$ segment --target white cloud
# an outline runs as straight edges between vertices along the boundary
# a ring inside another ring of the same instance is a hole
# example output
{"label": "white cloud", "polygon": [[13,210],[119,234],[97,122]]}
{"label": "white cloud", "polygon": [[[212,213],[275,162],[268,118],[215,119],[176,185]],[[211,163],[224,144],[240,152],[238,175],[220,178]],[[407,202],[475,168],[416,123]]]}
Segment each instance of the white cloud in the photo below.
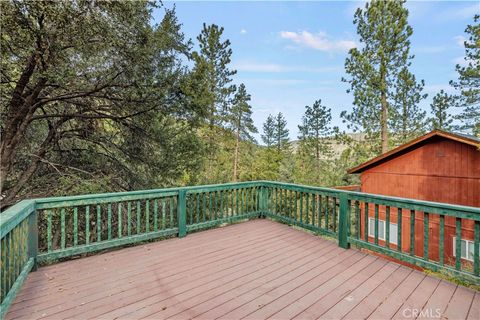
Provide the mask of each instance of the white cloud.
{"label": "white cloud", "polygon": [[324,32],[320,32],[316,34],[313,34],[307,31],[294,32],[290,31],[281,31],[279,35],[283,38],[291,41],[298,45],[305,47],[310,48],[321,51],[329,52],[338,51],[347,51],[347,50],[357,46],[356,42],[352,40],[334,40],[330,37]]}
{"label": "white cloud", "polygon": [[245,62],[238,62],[233,64],[232,67],[238,71],[249,72],[277,73],[288,72],[309,72],[318,73],[337,72],[343,70],[343,66],[315,67],[305,66],[287,66],[278,64],[270,63],[262,63],[243,61]]}
{"label": "white cloud", "polygon": [[240,34],[246,34],[247,32],[247,30],[245,29],[241,29],[240,32]]}

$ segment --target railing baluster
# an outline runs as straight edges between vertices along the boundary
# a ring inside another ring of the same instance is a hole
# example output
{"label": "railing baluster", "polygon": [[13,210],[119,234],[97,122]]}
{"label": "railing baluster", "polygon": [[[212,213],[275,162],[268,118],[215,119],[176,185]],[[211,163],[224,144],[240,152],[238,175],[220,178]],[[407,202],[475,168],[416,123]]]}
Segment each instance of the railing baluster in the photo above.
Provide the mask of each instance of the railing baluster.
{"label": "railing baluster", "polygon": [[300,192],[300,222],[304,223],[303,222],[303,192]]}
{"label": "railing baluster", "polygon": [[139,201],[137,201],[136,210],[136,233],[139,234],[140,234],[141,230],[141,202]]}
{"label": "railing baluster", "polygon": [[123,236],[122,231],[122,203],[118,203],[117,207],[118,213],[118,222],[117,220],[118,225],[117,229],[118,233],[118,238],[121,238]]}
{"label": "railing baluster", "polygon": [[480,221],[475,221],[474,230],[474,268],[473,266],[474,271],[474,275],[479,276],[480,274],[480,260],[479,262],[480,256]]}
{"label": "railing baluster", "polygon": [[166,202],[165,198],[162,198],[162,229],[165,229],[166,227]]}
{"label": "railing baluster", "polygon": [[296,221],[297,220],[298,214],[298,195],[297,191],[294,191],[295,197],[294,195],[295,199],[295,210],[294,208],[295,212],[293,217]]}
{"label": "railing baluster", "polygon": [[76,246],[78,245],[78,209],[79,208],[75,207],[73,209],[73,230],[73,245]]}
{"label": "railing baluster", "polygon": [[367,242],[369,242],[368,231],[369,227],[368,223],[369,223],[368,219],[369,215],[369,205],[366,201],[364,204],[365,213],[364,211],[364,240]]}
{"label": "railing baluster", "polygon": [[132,224],[131,217],[131,213],[132,209],[131,202],[128,202],[127,205],[127,235],[130,236],[131,234],[131,228]]}
{"label": "railing baluster", "polygon": [[424,226],[424,240],[423,245],[424,249],[423,256],[425,260],[428,260],[429,258],[429,213],[425,212],[424,213],[424,222],[423,220]]}
{"label": "railing baluster", "polygon": [[[154,199],[154,231],[158,231],[158,199]],[[190,222],[191,224],[193,223],[192,216],[190,218]],[[191,215],[192,215],[192,211],[194,210],[191,210]]]}
{"label": "railing baluster", "polygon": [[199,223],[200,221],[200,194],[196,193],[198,194],[195,194],[196,209],[195,213],[196,219],[196,223]]}
{"label": "railing baluster", "polygon": [[66,244],[66,240],[65,215],[65,208],[62,208],[61,211],[61,249],[65,249]]}
{"label": "railing baluster", "polygon": [[319,214],[318,227],[321,228],[322,228],[322,217],[323,207],[324,203],[322,199],[323,198],[322,194],[319,194],[319,206],[318,204]]}
{"label": "railing baluster", "polygon": [[460,271],[461,267],[461,219],[457,217],[455,226],[456,230],[455,249],[455,269]]}
{"label": "railing baluster", "polygon": [[337,199],[336,197],[332,197],[332,208],[333,218],[332,216],[333,222],[333,231],[336,232],[337,232]]}
{"label": "railing baluster", "polygon": [[439,263],[442,267],[444,264],[444,235],[445,219],[444,215],[440,215],[439,218]]}
{"label": "railing baluster", "polygon": [[108,214],[108,218],[107,222],[108,226],[108,240],[111,240],[112,238],[112,204],[110,203],[109,202],[107,210]]}
{"label": "railing baluster", "polygon": [[397,250],[400,252],[402,252],[402,208],[398,208],[397,219]]}
{"label": "railing baluster", "polygon": [[149,200],[146,200],[145,205],[145,232],[149,232],[150,230],[150,204]]}
{"label": "railing baluster", "polygon": [[169,203],[170,211],[170,226],[168,227],[172,228],[175,227],[173,222],[174,208],[174,198],[172,197],[170,197],[170,205]]}
{"label": "railing baluster", "polygon": [[87,205],[85,208],[85,243],[87,246],[90,242],[90,207]]}
{"label": "railing baluster", "polygon": [[306,192],[305,206],[306,216],[305,223],[308,224],[309,224],[309,195],[311,194],[307,193]]}
{"label": "railing baluster", "polygon": [[360,209],[360,205],[359,201],[355,201],[355,206],[356,224],[356,238],[359,239],[360,239],[361,235],[361,226]]}
{"label": "railing baluster", "polygon": [[47,210],[47,246],[48,252],[51,252],[52,250],[52,212],[51,210]]}
{"label": "railing baluster", "polygon": [[312,194],[312,226],[315,226],[316,218],[316,202],[317,196],[316,194]]}
{"label": "railing baluster", "polygon": [[101,241],[102,226],[101,213],[101,206],[99,205],[97,205],[97,240],[98,242]]}
{"label": "railing baluster", "polygon": [[374,225],[374,241],[377,246],[379,242],[378,240],[379,232],[379,205],[377,204],[375,204],[374,209],[374,215],[375,213],[374,220],[375,224]]}
{"label": "railing baluster", "polygon": [[225,217],[224,206],[224,201],[223,196],[224,198],[224,192],[222,191],[219,192],[220,198],[220,214],[222,219],[226,218]]}
{"label": "railing baluster", "polygon": [[385,245],[388,249],[390,246],[390,206],[386,206],[385,211],[386,209],[386,223],[385,227],[386,229],[385,231],[386,233]]}
{"label": "railing baluster", "polygon": [[415,210],[411,209],[413,210],[410,210],[410,254],[411,256],[415,255]]}

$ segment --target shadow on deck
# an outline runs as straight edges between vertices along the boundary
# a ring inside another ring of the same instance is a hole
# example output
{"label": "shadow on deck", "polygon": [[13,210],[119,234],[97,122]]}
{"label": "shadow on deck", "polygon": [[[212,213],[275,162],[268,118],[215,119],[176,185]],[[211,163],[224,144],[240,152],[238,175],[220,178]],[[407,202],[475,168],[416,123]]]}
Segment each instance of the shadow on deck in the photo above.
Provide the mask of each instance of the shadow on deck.
{"label": "shadow on deck", "polygon": [[70,319],[113,318],[134,319],[144,318],[157,319],[218,319],[263,319],[267,318],[282,319],[334,319],[345,318],[352,319],[423,318],[480,319],[480,293],[424,274],[390,261],[352,249],[344,250],[335,243],[269,220],[254,220],[243,223],[192,234],[185,238],[170,239],[43,267],[30,274],[9,310],[6,319]]}

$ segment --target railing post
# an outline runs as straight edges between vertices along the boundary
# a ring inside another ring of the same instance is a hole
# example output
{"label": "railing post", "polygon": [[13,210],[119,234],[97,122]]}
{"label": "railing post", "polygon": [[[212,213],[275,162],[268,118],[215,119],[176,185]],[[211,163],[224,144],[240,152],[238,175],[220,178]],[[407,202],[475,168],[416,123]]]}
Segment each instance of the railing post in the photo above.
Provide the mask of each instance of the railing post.
{"label": "railing post", "polygon": [[350,248],[350,245],[348,241],[348,233],[350,214],[350,210],[349,201],[346,193],[340,193],[339,197],[340,203],[339,223],[338,234],[338,238],[339,246],[346,249]]}
{"label": "railing post", "polygon": [[186,190],[181,189],[179,192],[178,196],[177,207],[178,229],[178,237],[185,237],[187,232],[186,229]]}
{"label": "railing post", "polygon": [[30,258],[34,258],[34,264],[32,268],[32,272],[37,270],[37,265],[38,243],[38,233],[37,214],[37,210],[35,210],[29,215],[28,226],[28,255]]}

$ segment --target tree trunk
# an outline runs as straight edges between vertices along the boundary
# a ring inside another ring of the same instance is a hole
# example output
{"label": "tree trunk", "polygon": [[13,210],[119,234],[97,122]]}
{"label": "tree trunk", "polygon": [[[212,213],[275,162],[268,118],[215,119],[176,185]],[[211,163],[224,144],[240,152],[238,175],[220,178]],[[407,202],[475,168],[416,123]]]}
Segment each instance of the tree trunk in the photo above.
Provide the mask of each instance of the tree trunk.
{"label": "tree trunk", "polygon": [[236,136],[236,144],[234,154],[234,160],[233,181],[235,182],[237,181],[238,169],[239,153],[239,149],[240,135],[239,131],[237,131]]}
{"label": "tree trunk", "polygon": [[386,95],[385,93],[382,93],[381,100],[382,107],[381,118],[381,127],[382,153],[386,153],[388,150],[388,105]]}

